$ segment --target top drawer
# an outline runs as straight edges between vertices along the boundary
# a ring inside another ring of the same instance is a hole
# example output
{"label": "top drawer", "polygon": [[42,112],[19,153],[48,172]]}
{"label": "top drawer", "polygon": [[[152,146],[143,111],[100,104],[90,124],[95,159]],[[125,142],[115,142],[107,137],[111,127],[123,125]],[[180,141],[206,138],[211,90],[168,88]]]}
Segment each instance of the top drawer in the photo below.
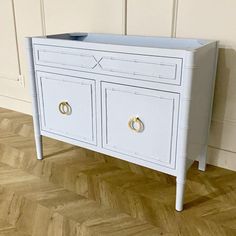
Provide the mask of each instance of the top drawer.
{"label": "top drawer", "polygon": [[144,55],[113,52],[99,51],[84,49],[61,47],[42,45],[34,45],[35,65],[46,66],[75,70],[98,73],[109,75],[118,76],[140,80],[154,82],[181,85],[182,58],[163,57]]}

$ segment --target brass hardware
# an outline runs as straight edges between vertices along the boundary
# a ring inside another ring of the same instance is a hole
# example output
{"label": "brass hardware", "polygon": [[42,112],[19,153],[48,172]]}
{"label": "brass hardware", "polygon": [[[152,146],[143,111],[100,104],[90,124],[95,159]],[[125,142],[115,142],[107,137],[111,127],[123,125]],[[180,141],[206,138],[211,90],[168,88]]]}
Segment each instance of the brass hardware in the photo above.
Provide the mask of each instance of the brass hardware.
{"label": "brass hardware", "polygon": [[72,111],[72,109],[68,102],[64,101],[60,103],[59,106],[59,110],[61,114],[66,115],[71,115]]}
{"label": "brass hardware", "polygon": [[144,125],[142,121],[141,121],[139,117],[133,117],[135,118],[131,118],[128,123],[129,128],[134,131],[138,133],[142,132],[144,129]]}

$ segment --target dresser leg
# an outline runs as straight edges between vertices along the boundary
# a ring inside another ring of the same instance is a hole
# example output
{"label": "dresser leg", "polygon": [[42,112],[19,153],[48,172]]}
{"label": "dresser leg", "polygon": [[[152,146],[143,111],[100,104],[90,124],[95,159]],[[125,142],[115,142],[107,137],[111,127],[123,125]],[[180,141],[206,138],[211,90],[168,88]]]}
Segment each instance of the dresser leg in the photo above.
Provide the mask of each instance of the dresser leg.
{"label": "dresser leg", "polygon": [[37,137],[35,134],[35,138],[36,150],[37,158],[38,160],[42,160],[43,158],[42,142],[42,137],[41,135],[37,135]]}
{"label": "dresser leg", "polygon": [[199,155],[199,160],[198,169],[202,171],[205,171],[206,169],[207,154],[207,144],[203,149],[203,150],[200,156]]}
{"label": "dresser leg", "polygon": [[32,104],[33,122],[35,138],[36,149],[37,159],[41,160],[43,159],[42,144],[42,137],[40,133],[39,114],[37,98],[35,74],[34,61],[33,57],[32,38],[26,38],[26,43],[28,59],[29,67],[29,80],[31,88],[32,98]]}
{"label": "dresser leg", "polygon": [[176,210],[178,211],[182,211],[183,209],[184,198],[185,184],[185,180],[181,179],[181,181],[177,176],[176,183]]}

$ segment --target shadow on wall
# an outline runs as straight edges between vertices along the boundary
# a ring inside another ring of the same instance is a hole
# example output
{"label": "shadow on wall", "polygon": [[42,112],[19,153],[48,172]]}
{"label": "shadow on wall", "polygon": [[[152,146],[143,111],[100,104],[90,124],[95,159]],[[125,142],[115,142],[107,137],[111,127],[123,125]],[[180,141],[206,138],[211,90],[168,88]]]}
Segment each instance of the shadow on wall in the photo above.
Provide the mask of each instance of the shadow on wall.
{"label": "shadow on wall", "polygon": [[217,73],[213,106],[213,113],[211,126],[210,133],[210,146],[218,149],[222,149],[233,152],[236,152],[236,146],[231,144],[233,143],[232,137],[236,137],[236,105],[236,68],[236,51],[233,49],[228,49],[221,48],[219,51],[218,66]]}

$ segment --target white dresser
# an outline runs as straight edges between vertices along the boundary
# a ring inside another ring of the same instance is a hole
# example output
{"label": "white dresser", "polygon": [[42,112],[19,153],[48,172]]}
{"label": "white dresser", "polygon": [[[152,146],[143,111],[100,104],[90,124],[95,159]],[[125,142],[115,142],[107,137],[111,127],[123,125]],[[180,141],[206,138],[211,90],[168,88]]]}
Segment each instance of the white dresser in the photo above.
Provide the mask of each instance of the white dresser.
{"label": "white dresser", "polygon": [[199,170],[205,170],[209,127],[211,118],[212,104],[217,57],[217,43],[213,41],[190,39],[179,39],[98,34],[75,33],[67,34],[28,38],[27,43],[32,91],[35,136],[38,159],[42,159],[42,136],[46,136],[99,152],[169,174],[177,177],[176,210],[181,211],[183,207],[184,188],[187,171],[195,159],[199,161]]}

